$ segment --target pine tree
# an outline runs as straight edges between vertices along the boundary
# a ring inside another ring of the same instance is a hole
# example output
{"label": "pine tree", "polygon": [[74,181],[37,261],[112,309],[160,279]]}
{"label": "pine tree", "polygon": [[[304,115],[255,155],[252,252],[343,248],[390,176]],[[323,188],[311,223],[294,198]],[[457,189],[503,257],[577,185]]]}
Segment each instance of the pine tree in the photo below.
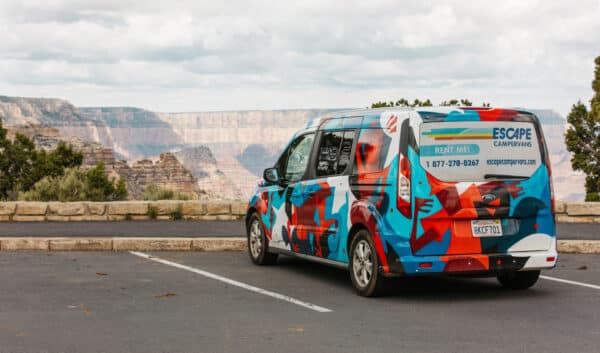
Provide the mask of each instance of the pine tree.
{"label": "pine tree", "polygon": [[595,59],[595,76],[592,82],[592,88],[594,92],[594,96],[591,100],[590,110],[580,101],[574,104],[567,118],[567,120],[570,125],[565,137],[565,141],[568,151],[572,152],[573,156],[571,162],[573,169],[583,171],[586,175],[585,185],[586,191],[586,201],[600,201],[600,56]]}

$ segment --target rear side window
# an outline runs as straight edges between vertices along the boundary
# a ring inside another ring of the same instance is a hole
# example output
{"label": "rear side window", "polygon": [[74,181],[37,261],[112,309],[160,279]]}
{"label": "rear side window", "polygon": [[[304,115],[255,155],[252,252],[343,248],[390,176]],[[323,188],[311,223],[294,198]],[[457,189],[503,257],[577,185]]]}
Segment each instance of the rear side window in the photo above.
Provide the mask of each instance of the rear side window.
{"label": "rear side window", "polygon": [[316,176],[320,177],[343,174],[348,167],[351,161],[352,149],[355,133],[352,129],[347,131],[328,131],[323,133],[317,153],[316,168]]}
{"label": "rear side window", "polygon": [[353,174],[377,173],[383,170],[385,166],[386,159],[388,155],[391,139],[382,129],[363,129],[360,132],[356,148]]}
{"label": "rear side window", "polygon": [[534,125],[528,122],[498,121],[492,122],[447,122],[425,123],[421,124],[420,145],[420,159],[422,167],[438,179],[445,181],[481,181],[499,179],[520,179],[529,178],[538,168],[541,164],[541,155],[538,136]]}

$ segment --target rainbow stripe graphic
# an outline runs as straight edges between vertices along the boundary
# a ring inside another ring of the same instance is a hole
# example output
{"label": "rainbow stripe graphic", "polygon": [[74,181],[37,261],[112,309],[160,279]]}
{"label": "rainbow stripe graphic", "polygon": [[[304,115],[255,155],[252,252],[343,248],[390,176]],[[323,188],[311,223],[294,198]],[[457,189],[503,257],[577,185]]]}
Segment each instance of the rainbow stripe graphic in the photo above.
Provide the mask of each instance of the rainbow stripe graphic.
{"label": "rainbow stripe graphic", "polygon": [[490,128],[441,128],[439,129],[432,129],[429,131],[425,131],[421,134],[435,140],[454,140],[493,139],[493,130]]}

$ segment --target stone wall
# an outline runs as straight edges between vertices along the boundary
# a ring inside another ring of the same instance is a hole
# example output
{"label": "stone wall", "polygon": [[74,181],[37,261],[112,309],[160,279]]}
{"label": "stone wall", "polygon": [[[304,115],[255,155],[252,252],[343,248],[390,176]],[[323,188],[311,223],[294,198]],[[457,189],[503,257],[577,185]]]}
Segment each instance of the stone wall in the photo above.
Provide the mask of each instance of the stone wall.
{"label": "stone wall", "polygon": [[557,201],[556,206],[556,218],[557,222],[562,223],[600,223],[600,202],[590,202],[570,203],[566,203],[561,201]]}
{"label": "stone wall", "polygon": [[[235,201],[166,201],[134,201],[110,202],[0,202],[0,221],[116,221],[129,219],[134,220],[151,220],[150,214],[154,214],[158,220],[165,220],[172,219],[177,212],[186,220],[234,220],[244,218],[246,210],[246,203]],[[568,203],[557,201],[556,206],[556,221],[562,223],[600,223],[600,203]]]}
{"label": "stone wall", "polygon": [[178,218],[186,220],[234,220],[241,219],[245,216],[246,204],[242,202],[167,201],[125,201],[121,202],[0,202],[0,221],[109,221],[132,220],[148,220],[152,219],[163,220]]}

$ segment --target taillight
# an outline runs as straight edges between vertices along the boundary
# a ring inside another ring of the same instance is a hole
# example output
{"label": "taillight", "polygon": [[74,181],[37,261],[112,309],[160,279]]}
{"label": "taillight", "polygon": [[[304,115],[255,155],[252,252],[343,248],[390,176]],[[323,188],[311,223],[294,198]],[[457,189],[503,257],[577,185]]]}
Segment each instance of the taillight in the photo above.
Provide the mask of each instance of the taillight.
{"label": "taillight", "polygon": [[552,177],[550,174],[550,188],[551,206],[551,211],[553,215],[556,213],[555,208],[555,197],[553,184]]}
{"label": "taillight", "polygon": [[555,214],[555,198],[553,182],[552,171],[550,160],[548,153],[546,151],[546,159],[545,161],[548,172],[549,183],[550,191],[550,195],[551,211],[554,216]]}
{"label": "taillight", "polygon": [[409,218],[411,217],[411,209],[410,205],[411,199],[410,172],[410,164],[407,157],[399,153],[399,161],[398,184],[397,209],[406,217]]}
{"label": "taillight", "polygon": [[409,179],[402,175],[400,175],[399,180],[399,195],[402,200],[406,202],[410,202],[410,183]]}

